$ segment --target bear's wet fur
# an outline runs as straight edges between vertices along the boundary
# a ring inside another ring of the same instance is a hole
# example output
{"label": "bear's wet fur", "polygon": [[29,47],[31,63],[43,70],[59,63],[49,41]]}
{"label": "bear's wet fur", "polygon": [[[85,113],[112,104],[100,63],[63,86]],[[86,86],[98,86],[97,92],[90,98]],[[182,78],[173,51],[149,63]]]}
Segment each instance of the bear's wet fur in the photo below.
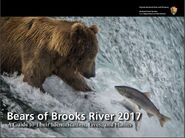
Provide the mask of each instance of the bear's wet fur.
{"label": "bear's wet fur", "polygon": [[56,75],[76,90],[81,91],[91,91],[91,88],[87,84],[84,77],[89,78],[95,76],[95,60],[98,50],[98,43],[96,35],[98,33],[98,29],[96,25],[93,25],[89,27],[83,23],[79,21],[72,21],[58,20],[45,17],[0,17],[0,65],[1,73],[5,72],[10,73],[17,71],[23,74],[24,76],[23,80],[32,86],[39,88],[44,91],[42,85],[46,78],[53,74]]}

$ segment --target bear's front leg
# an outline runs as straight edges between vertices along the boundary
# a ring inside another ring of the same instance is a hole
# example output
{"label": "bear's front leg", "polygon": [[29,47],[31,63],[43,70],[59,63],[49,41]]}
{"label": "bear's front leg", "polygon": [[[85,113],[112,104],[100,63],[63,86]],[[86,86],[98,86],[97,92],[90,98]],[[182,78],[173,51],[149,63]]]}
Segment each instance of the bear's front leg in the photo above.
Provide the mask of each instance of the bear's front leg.
{"label": "bear's front leg", "polygon": [[75,72],[75,71],[71,69],[67,69],[67,71],[64,71],[60,70],[56,75],[60,77],[69,85],[73,88],[78,91],[84,91],[82,92],[92,91],[92,90],[87,84],[85,80],[81,74],[77,72]]}
{"label": "bear's front leg", "polygon": [[41,75],[43,73],[40,72],[39,74],[38,71],[30,70],[24,73],[23,71],[24,76],[23,81],[28,83],[30,85],[37,88],[41,88],[40,89],[44,94],[45,92],[45,91],[42,86],[43,83],[45,79],[45,77]]}
{"label": "bear's front leg", "polygon": [[[50,68],[51,66],[49,54],[47,53],[48,52],[43,50],[45,49],[32,49],[30,50],[30,47],[26,46],[22,49],[21,57],[22,59],[22,72],[24,76],[23,81],[28,83],[30,85],[37,88],[41,88],[39,89],[43,92],[45,92],[42,86],[43,82],[44,84],[45,79],[51,75],[51,70]],[[33,53],[29,51],[35,51]]]}
{"label": "bear's front leg", "polygon": [[33,77],[28,75],[24,75],[23,81],[26,82],[33,87],[40,88],[40,89],[44,94],[45,92],[45,91],[42,86],[43,82],[44,82],[43,79],[41,79],[35,76]]}

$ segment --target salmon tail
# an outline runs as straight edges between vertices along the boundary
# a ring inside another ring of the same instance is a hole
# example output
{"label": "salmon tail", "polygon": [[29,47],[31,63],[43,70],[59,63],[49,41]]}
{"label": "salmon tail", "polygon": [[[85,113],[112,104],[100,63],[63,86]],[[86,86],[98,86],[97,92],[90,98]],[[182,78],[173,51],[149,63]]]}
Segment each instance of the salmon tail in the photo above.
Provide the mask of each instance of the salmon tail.
{"label": "salmon tail", "polygon": [[162,114],[161,113],[160,119],[159,119],[161,127],[163,127],[165,122],[170,121],[172,119],[168,117]]}

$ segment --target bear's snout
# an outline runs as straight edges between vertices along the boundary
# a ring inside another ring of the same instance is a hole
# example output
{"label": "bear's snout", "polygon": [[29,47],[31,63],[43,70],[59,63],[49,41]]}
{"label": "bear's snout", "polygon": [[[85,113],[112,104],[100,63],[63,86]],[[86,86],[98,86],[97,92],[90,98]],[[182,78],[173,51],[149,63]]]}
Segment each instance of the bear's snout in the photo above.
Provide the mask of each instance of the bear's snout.
{"label": "bear's snout", "polygon": [[86,73],[84,73],[83,76],[88,79],[92,77],[95,77],[95,72],[94,72],[90,74]]}
{"label": "bear's snout", "polygon": [[83,73],[83,76],[87,78],[88,79],[92,77],[95,77],[95,64],[94,62],[91,68],[91,70],[88,74],[88,72]]}

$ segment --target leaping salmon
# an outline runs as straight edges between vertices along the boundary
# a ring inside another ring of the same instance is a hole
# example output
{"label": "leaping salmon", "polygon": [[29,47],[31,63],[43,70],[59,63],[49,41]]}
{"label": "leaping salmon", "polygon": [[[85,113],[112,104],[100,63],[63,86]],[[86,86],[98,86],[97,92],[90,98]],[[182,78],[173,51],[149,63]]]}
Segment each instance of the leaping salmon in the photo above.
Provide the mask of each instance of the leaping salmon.
{"label": "leaping salmon", "polygon": [[143,93],[136,89],[126,86],[115,86],[115,87],[121,95],[122,95],[130,99],[130,100],[138,105],[138,107],[144,109],[147,113],[149,117],[150,117],[154,115],[158,117],[161,127],[163,127],[165,122],[170,121],[168,120],[172,120],[170,118],[160,113],[158,109],[156,107],[150,100],[148,97],[149,97],[149,93],[148,92],[144,93]]}

